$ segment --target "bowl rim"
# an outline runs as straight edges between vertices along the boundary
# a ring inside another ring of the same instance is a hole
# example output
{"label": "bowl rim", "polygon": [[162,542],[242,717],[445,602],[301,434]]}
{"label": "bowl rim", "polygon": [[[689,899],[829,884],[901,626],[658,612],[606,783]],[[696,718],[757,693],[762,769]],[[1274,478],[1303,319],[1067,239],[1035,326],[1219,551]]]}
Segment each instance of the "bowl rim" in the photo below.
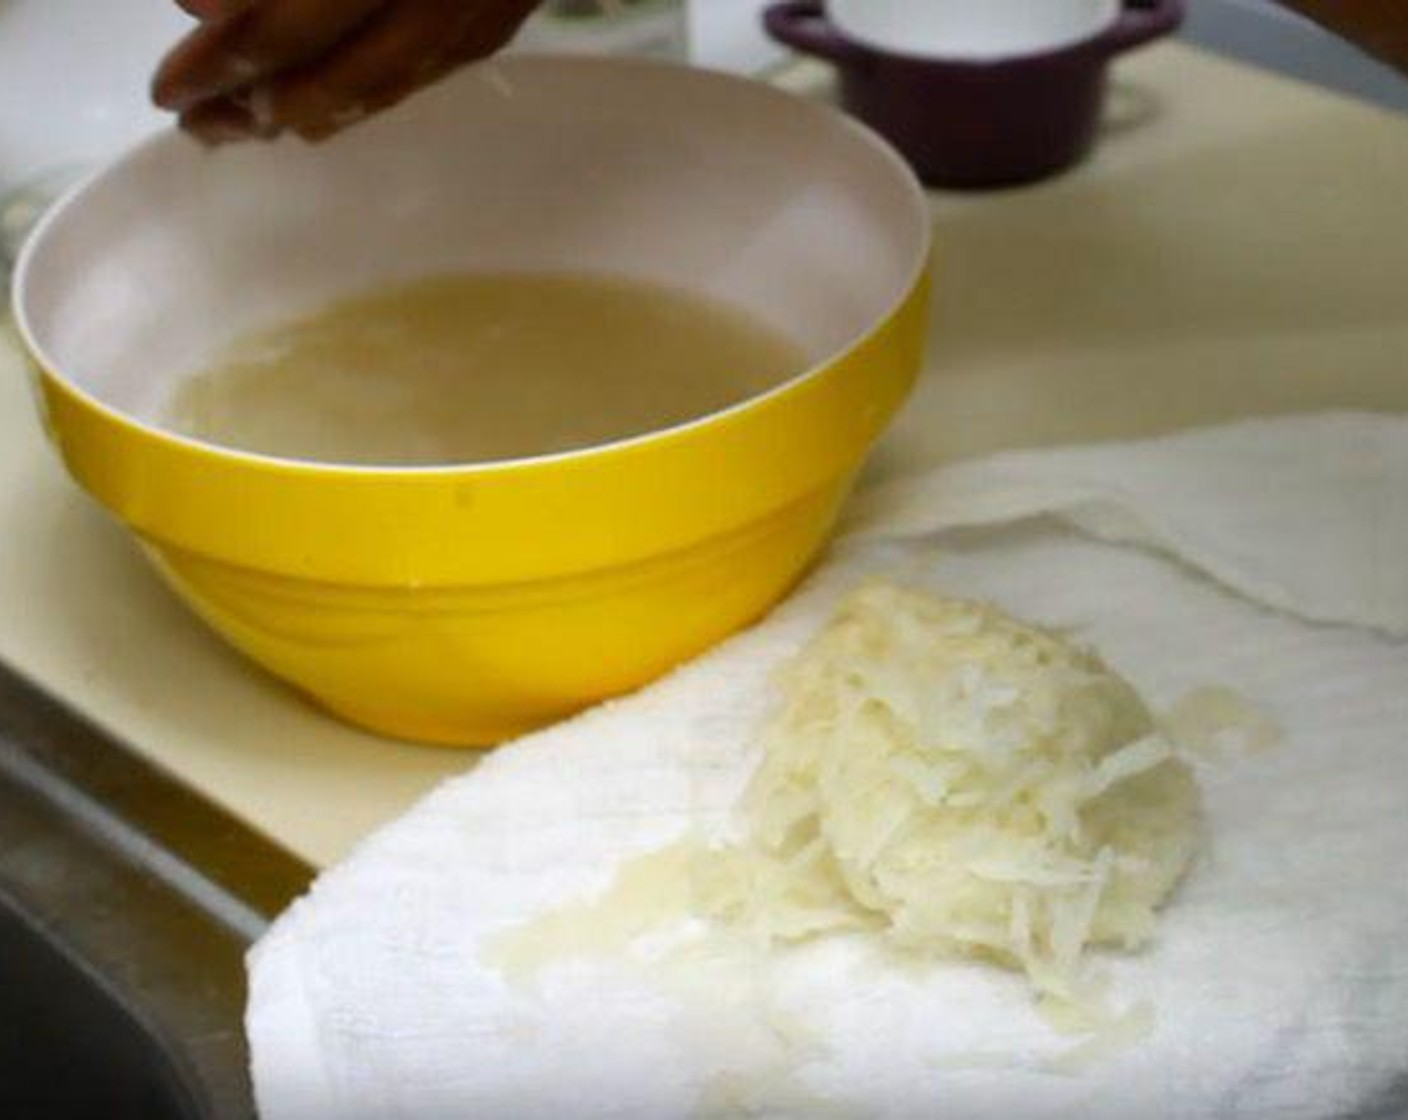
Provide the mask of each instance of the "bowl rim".
{"label": "bowl rim", "polygon": [[518,68],[634,70],[671,73],[690,80],[725,85],[765,97],[788,99],[819,123],[846,131],[889,169],[909,200],[915,232],[912,257],[892,301],[847,340],[793,376],[729,406],[673,425],[603,443],[538,455],[479,461],[426,464],[349,464],[285,457],[233,448],[167,430],[102,401],[68,374],[40,343],[29,316],[31,273],[53,230],[84,202],[86,197],[147,152],[191,141],[172,125],[141,140],[76,182],[41,218],[23,246],[16,263],[10,298],[12,318],[24,347],[44,375],[114,427],[181,452],[254,468],[312,476],[376,479],[463,479],[613,456],[732,419],[798,389],[847,359],[898,314],[929,273],[935,235],[924,186],[902,156],[872,128],[827,103],[790,93],[760,80],[646,58],[577,56],[524,52],[493,58],[490,64]]}

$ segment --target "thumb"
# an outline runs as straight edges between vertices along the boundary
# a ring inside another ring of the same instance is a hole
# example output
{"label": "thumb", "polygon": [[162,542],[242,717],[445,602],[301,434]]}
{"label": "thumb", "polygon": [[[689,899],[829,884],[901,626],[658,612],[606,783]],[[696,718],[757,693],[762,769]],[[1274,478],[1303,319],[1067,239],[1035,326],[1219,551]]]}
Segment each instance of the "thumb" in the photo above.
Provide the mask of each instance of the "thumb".
{"label": "thumb", "polygon": [[176,0],[177,4],[190,15],[200,20],[209,20],[226,18],[234,15],[258,2],[258,0]]}

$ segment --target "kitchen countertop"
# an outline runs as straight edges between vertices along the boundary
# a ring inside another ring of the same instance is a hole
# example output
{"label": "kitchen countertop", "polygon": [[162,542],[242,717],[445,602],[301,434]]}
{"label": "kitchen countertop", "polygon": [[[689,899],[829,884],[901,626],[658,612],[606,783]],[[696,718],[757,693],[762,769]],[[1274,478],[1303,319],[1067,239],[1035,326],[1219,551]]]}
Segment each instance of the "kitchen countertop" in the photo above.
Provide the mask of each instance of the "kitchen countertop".
{"label": "kitchen countertop", "polygon": [[[873,461],[870,480],[1000,448],[1143,435],[1220,418],[1332,407],[1408,410],[1408,120],[1171,43],[1129,58],[1117,70],[1104,142],[1090,163],[1059,180],[1013,191],[934,197],[939,277],[931,354],[920,388]],[[340,726],[226,650],[168,596],[123,534],[73,488],[40,437],[18,355],[7,338],[0,354],[0,659],[306,860],[321,866],[337,860],[374,827],[400,813],[441,779],[474,764],[474,755],[391,743]]]}

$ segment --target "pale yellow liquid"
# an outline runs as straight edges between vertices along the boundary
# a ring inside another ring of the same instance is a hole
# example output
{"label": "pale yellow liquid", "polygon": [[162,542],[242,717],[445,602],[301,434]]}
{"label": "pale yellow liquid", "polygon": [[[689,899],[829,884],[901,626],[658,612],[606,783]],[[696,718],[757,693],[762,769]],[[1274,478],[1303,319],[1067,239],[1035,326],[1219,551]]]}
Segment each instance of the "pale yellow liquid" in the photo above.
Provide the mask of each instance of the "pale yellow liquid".
{"label": "pale yellow liquid", "polygon": [[534,456],[606,443],[679,424],[731,406],[803,371],[807,357],[794,341],[735,308],[687,292],[632,280],[568,274],[474,274],[436,277],[374,291],[245,339],[179,384],[163,414],[166,427],[214,444],[287,458],[346,464],[417,465],[478,462]]}

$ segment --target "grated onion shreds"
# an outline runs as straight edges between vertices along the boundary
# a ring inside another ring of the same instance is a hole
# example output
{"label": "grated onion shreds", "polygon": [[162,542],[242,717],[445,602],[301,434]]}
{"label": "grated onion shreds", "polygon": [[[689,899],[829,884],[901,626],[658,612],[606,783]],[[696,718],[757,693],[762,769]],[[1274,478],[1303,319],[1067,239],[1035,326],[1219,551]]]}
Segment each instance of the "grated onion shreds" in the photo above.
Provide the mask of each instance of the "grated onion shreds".
{"label": "grated onion shreds", "polygon": [[1152,936],[1155,912],[1188,868],[1199,843],[1199,796],[1192,774],[1134,689],[1094,655],[1053,634],[1021,623],[990,607],[874,584],[854,594],[782,674],[783,702],[763,737],[763,758],[740,805],[745,840],[701,856],[704,912],[749,927],[766,940],[787,943],[845,929],[871,929],[908,950],[997,961],[1023,971],[1038,994],[1056,1002],[1080,1002],[1082,956],[1096,943],[1138,946]]}

